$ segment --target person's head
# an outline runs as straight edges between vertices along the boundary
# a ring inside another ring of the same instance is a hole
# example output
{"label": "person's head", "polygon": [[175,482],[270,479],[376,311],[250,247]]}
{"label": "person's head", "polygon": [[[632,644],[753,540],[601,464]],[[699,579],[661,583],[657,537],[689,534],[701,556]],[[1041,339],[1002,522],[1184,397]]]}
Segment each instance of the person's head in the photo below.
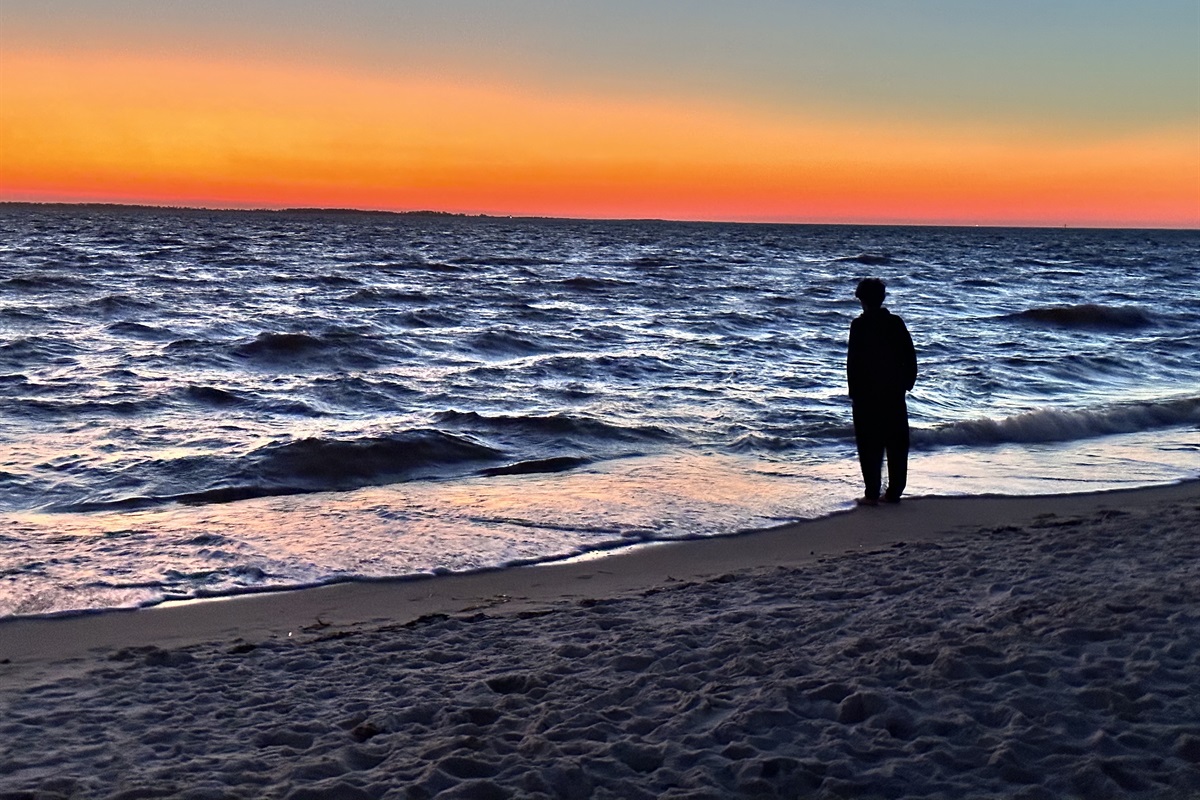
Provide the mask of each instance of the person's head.
{"label": "person's head", "polygon": [[858,283],[855,295],[862,302],[864,309],[869,310],[876,309],[882,306],[887,291],[884,282],[877,278],[865,278]]}

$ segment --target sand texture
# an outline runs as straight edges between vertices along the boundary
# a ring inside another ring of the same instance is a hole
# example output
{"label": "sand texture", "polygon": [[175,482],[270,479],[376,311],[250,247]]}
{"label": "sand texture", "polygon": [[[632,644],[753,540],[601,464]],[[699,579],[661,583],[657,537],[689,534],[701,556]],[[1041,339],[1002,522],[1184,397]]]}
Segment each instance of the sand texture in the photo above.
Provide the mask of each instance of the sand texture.
{"label": "sand texture", "polygon": [[[1200,497],[1194,488],[1166,503],[1094,506],[1082,514],[1041,513],[1020,525],[997,525],[785,567],[764,566],[717,577],[671,581],[614,596],[425,616],[402,624],[373,622],[327,628],[318,622],[287,637],[213,641],[179,647],[139,645],[103,652],[60,676],[0,683],[0,797],[365,798],[650,798],[663,797],[964,798],[1200,798]],[[888,509],[864,509],[847,516],[865,520]]]}

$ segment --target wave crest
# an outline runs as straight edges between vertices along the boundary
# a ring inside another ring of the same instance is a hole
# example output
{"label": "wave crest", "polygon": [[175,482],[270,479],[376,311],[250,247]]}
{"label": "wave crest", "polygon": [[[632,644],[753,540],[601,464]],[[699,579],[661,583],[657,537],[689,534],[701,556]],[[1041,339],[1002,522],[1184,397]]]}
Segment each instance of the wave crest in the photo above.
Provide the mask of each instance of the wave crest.
{"label": "wave crest", "polygon": [[586,291],[600,291],[637,286],[633,282],[619,279],[603,277],[596,277],[580,275],[559,280],[555,283],[570,289]]}
{"label": "wave crest", "polygon": [[869,266],[880,266],[896,263],[900,260],[888,254],[864,252],[853,256],[838,257],[833,260],[837,263],[856,263]]}
{"label": "wave crest", "polygon": [[232,348],[231,353],[237,357],[268,367],[301,363],[309,366],[370,367],[378,364],[381,344],[374,336],[351,330],[334,329],[317,335],[300,332],[261,332],[253,339]]}
{"label": "wave crest", "polygon": [[932,429],[914,429],[912,434],[913,446],[926,447],[1015,443],[1043,443],[1069,441],[1191,424],[1200,424],[1200,396],[1170,400],[1123,404],[1094,409],[1066,410],[1045,408],[1000,419],[981,419],[959,422]]}
{"label": "wave crest", "polygon": [[1018,321],[1052,325],[1062,327],[1123,329],[1143,327],[1152,324],[1154,320],[1149,313],[1140,308],[1132,306],[1106,306],[1095,304],[1035,308],[1008,315],[1002,318]]}
{"label": "wave crest", "polygon": [[270,445],[255,452],[250,458],[257,463],[256,472],[281,483],[300,484],[320,489],[341,489],[386,482],[392,479],[427,476],[464,463],[493,460],[501,457],[503,452],[463,437],[429,429],[409,430],[392,436],[364,438],[345,441],[320,438],[307,438],[279,445]]}
{"label": "wave crest", "polygon": [[473,465],[504,458],[504,452],[464,437],[430,429],[414,429],[387,436],[340,440],[315,437],[267,445],[244,456],[233,458],[186,458],[163,463],[164,485],[177,486],[190,475],[218,476],[205,488],[173,493],[154,493],[114,499],[92,500],[46,507],[49,512],[86,512],[143,509],[169,504],[202,505],[234,502],[254,498],[348,490],[403,481],[468,475]]}
{"label": "wave crest", "polygon": [[519,433],[528,435],[581,436],[597,444],[637,441],[668,441],[674,438],[670,432],[656,426],[618,426],[588,417],[561,414],[539,415],[502,415],[490,416],[471,411],[465,412],[451,410],[437,414],[437,421],[442,424],[497,433]]}
{"label": "wave crest", "polygon": [[327,343],[320,338],[304,333],[271,333],[265,332],[259,334],[254,340],[235,348],[234,353],[246,357],[259,357],[272,358],[276,357],[308,354],[324,349]]}

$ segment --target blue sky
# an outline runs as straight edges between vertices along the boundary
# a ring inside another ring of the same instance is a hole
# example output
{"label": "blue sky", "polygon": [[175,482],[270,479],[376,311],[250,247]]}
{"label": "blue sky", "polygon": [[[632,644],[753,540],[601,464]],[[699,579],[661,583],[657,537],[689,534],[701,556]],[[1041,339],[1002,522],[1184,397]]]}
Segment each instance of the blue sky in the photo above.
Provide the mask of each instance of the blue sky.
{"label": "blue sky", "polygon": [[1083,129],[1090,127],[1123,129],[1200,120],[1200,4],[1193,0],[1061,1],[843,0],[831,2],[637,0],[541,0],[405,2],[401,0],[284,0],[181,2],[174,0],[4,0],[6,38],[67,46],[191,49],[308,58],[359,64],[371,70],[474,70],[481,66],[535,84],[581,84],[600,91],[719,95],[754,104],[968,120]]}

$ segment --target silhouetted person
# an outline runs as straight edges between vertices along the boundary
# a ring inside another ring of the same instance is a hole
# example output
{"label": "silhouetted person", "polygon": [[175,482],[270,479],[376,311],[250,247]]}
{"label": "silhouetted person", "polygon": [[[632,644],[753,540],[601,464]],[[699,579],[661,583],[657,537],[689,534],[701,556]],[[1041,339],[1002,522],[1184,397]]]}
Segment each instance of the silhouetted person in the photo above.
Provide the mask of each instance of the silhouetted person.
{"label": "silhouetted person", "polygon": [[883,502],[899,503],[906,484],[909,431],[905,395],[914,385],[917,373],[915,348],[903,320],[882,306],[886,291],[884,283],[877,278],[867,278],[859,282],[855,295],[862,302],[863,313],[851,323],[847,360],[847,373],[857,448],[866,492],[858,502],[865,505],[876,505],[880,500],[882,462],[886,451],[888,467],[888,486]]}

